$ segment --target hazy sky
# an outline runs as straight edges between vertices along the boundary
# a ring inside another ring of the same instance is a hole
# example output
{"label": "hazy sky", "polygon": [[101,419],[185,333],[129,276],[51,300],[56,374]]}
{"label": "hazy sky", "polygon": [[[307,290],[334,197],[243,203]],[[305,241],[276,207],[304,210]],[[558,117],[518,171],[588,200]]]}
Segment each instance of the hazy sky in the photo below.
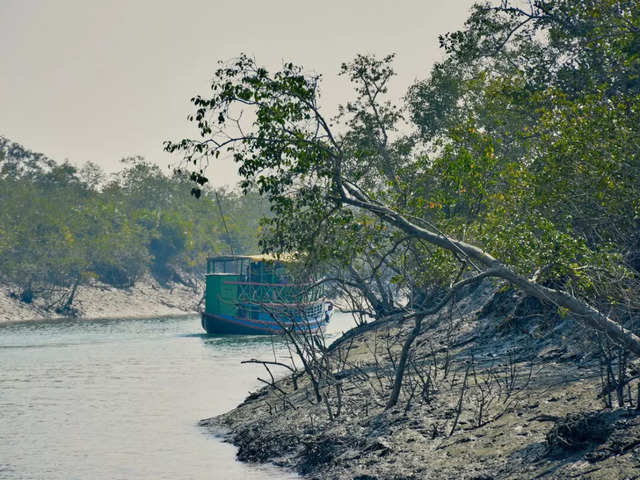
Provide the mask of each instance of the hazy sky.
{"label": "hazy sky", "polygon": [[[461,28],[473,0],[326,0],[319,2],[284,0],[185,0],[172,2],[159,0],[100,1],[88,0],[0,0],[0,134],[60,161],[67,159],[78,165],[90,160],[110,171],[118,170],[120,158],[139,154],[164,167],[177,160],[162,151],[162,141],[196,135],[185,118],[191,111],[188,99],[196,93],[206,94],[216,63],[246,52],[268,67],[276,68],[285,60],[304,65],[308,70],[323,73],[323,105],[332,110],[349,97],[349,85],[337,73],[340,63],[352,59],[356,53],[397,54],[395,67],[398,74],[392,86],[394,95],[399,98],[414,80],[425,77],[432,63],[441,58],[437,34]],[[236,182],[235,167],[228,162],[208,172],[214,185]]]}

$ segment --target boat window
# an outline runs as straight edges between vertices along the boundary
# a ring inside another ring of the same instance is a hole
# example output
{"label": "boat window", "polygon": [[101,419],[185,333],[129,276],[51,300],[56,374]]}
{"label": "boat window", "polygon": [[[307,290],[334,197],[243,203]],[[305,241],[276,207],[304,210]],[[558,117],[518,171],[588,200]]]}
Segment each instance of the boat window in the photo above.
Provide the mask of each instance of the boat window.
{"label": "boat window", "polygon": [[236,262],[232,261],[216,261],[215,264],[215,268],[214,273],[236,273],[235,269],[236,265]]}
{"label": "boat window", "polygon": [[238,274],[245,275],[246,273],[248,263],[246,259],[238,258],[239,259],[228,258],[220,259],[212,258],[214,259],[209,259],[207,267],[207,273],[214,274]]}

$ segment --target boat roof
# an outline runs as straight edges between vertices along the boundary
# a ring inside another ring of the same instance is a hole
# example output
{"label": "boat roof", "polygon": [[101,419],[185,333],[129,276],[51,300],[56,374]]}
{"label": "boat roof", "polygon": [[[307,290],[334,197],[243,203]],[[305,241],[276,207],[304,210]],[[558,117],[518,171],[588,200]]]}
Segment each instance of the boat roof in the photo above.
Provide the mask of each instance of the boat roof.
{"label": "boat roof", "polygon": [[248,260],[256,262],[264,261],[265,262],[274,262],[289,263],[293,262],[293,254],[282,254],[277,256],[270,254],[255,254],[253,255],[221,255],[209,257],[209,261],[225,261],[244,260]]}

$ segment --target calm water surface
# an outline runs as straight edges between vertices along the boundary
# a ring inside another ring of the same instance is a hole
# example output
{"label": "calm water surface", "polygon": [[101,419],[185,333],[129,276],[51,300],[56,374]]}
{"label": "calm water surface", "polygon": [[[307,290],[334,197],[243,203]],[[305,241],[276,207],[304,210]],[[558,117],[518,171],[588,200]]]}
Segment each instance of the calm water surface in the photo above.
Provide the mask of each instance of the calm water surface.
{"label": "calm water surface", "polygon": [[[199,318],[195,317],[133,320],[42,322],[0,327],[0,479],[280,479],[297,477],[271,466],[247,465],[235,461],[235,448],[222,442],[197,425],[198,420],[225,412],[241,402],[249,391],[258,387],[256,377],[264,374],[260,366],[239,364],[242,359],[269,358],[274,347],[270,339],[262,337],[209,337],[200,334]],[[348,328],[348,318],[337,315],[329,333]]]}

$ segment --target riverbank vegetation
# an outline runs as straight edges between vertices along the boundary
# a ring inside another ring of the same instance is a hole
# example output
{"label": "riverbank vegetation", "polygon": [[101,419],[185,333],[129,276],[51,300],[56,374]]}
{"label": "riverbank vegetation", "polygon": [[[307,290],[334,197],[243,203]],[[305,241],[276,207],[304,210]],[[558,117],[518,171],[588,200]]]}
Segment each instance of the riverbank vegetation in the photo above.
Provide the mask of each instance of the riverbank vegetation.
{"label": "riverbank vegetation", "polygon": [[[458,301],[425,318],[406,362],[408,368],[397,404],[387,407],[394,388],[396,373],[406,340],[415,332],[411,322],[386,322],[334,341],[330,346],[296,339],[308,359],[306,366],[282,353],[276,360],[288,364],[295,371],[277,377],[274,358],[262,358],[272,375],[260,376],[268,386],[251,393],[241,405],[226,414],[200,422],[219,434],[222,427],[227,439],[239,447],[238,459],[251,462],[273,462],[315,479],[417,480],[422,478],[479,479],[588,478],[592,479],[633,478],[639,474],[640,411],[626,392],[622,407],[608,371],[618,376],[614,361],[606,361],[571,317],[557,318],[552,311],[522,304],[512,291],[504,291],[486,280],[472,289],[461,291]],[[637,380],[640,364],[634,362],[625,365],[627,377]],[[313,377],[319,386],[321,400],[316,399]]]}
{"label": "riverbank vegetation", "polygon": [[259,218],[269,212],[256,194],[242,195],[227,189],[206,190],[198,201],[190,193],[189,179],[179,175],[167,176],[157,166],[138,157],[123,159],[121,171],[107,176],[96,164],[88,163],[80,169],[65,162],[61,164],[0,136],[0,279],[19,301],[29,304],[37,300],[47,310],[71,314],[75,312],[74,300],[78,288],[96,281],[108,286],[124,289],[132,287],[144,275],[152,275],[161,285],[170,282],[183,284],[201,291],[206,256],[218,253],[255,252]]}
{"label": "riverbank vegetation", "polygon": [[[273,216],[266,220],[260,246],[274,253],[295,251],[308,268],[321,269],[351,303],[348,308],[362,323],[373,316],[375,326],[394,324],[400,331],[397,348],[388,347],[385,363],[372,371],[392,370],[388,385],[381,384],[383,411],[392,412],[402,404],[409,411],[418,391],[433,386],[424,370],[429,346],[424,334],[450,316],[465,291],[491,279],[499,289],[490,295],[514,294],[513,307],[504,311],[502,322],[523,321],[529,336],[549,336],[558,348],[579,348],[578,358],[598,363],[603,370],[600,397],[623,408],[639,403],[628,361],[640,355],[640,60],[640,6],[637,1],[590,0],[555,1],[495,2],[474,6],[463,30],[439,37],[446,56],[427,76],[410,87],[400,105],[386,99],[393,72],[393,57],[359,56],[340,67],[340,74],[353,85],[353,98],[337,112],[324,113],[319,97],[322,79],[289,62],[273,73],[245,54],[216,70],[209,95],[193,97],[195,123],[203,139],[166,142],[167,151],[184,153],[184,167],[191,167],[196,180],[204,181],[203,163],[221,155],[231,155],[238,164],[244,189],[256,189],[271,202]],[[470,398],[479,413],[465,428],[480,428],[496,414],[487,414],[487,401],[496,405],[494,374],[477,366],[472,350],[459,357],[455,407],[445,435],[454,435]],[[339,380],[327,366],[322,375],[308,370],[316,400],[330,422],[346,410]],[[575,441],[561,433],[591,421],[589,417],[558,424],[549,446]],[[306,352],[321,365],[330,364],[323,351]],[[477,314],[455,328],[477,328]],[[574,408],[579,412],[594,407],[581,400]],[[587,341],[575,343],[569,329]]]}

